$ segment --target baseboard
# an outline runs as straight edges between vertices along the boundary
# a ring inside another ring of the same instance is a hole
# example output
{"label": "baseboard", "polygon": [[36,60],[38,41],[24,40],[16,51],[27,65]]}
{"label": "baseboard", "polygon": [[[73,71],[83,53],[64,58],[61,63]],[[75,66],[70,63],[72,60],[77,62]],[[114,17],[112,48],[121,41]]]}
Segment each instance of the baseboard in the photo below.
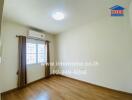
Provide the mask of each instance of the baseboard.
{"label": "baseboard", "polygon": [[80,79],[71,78],[71,77],[59,74],[56,74],[56,76],[60,76],[64,77],[77,81],[90,85],[94,86],[95,87],[106,89],[110,91],[112,91],[124,94],[131,95],[132,95],[132,93],[130,93],[118,90],[113,89],[106,87],[101,86],[90,83],[89,83],[85,81],[79,80]]}

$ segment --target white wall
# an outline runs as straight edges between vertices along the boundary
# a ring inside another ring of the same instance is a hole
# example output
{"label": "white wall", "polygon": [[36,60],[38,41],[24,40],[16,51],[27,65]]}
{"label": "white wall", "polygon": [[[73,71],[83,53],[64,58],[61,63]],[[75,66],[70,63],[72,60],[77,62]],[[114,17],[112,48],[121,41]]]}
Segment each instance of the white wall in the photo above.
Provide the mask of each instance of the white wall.
{"label": "white wall", "polygon": [[[132,77],[131,79],[132,73],[132,44],[132,32],[130,28],[129,20],[127,11],[126,9],[126,13],[124,17],[113,17],[109,16],[99,21],[94,20],[96,22],[83,26],[77,28],[64,33],[60,34],[56,36],[57,48],[58,61],[65,62],[83,62],[96,61],[100,64],[97,66],[87,66],[89,67],[79,66],[80,71],[81,70],[86,70],[88,74],[82,75],[83,74],[78,75],[74,74],[64,74],[64,75],[77,79],[98,85],[118,90],[132,93]],[[63,66],[65,67],[59,67],[58,69],[64,70],[67,69],[72,70],[72,66],[68,67]]]}
{"label": "white wall", "polygon": [[[2,76],[2,79],[0,80],[1,88],[0,87],[1,92],[3,92],[17,87],[17,77],[16,73],[18,68],[18,38],[16,38],[16,35],[22,35],[26,33],[28,29],[28,28],[25,27],[16,23],[10,21],[4,20],[3,19],[2,28],[2,41],[3,45],[2,50],[2,64],[0,65],[0,69],[2,72],[1,71],[0,76]],[[31,65],[33,66],[28,66],[27,69],[28,78],[28,82],[31,82],[44,77],[44,67],[39,65]],[[54,61],[54,44],[53,46],[54,41],[53,36],[49,34],[47,34],[46,37],[47,40],[51,41],[50,46],[50,55],[51,61]]]}

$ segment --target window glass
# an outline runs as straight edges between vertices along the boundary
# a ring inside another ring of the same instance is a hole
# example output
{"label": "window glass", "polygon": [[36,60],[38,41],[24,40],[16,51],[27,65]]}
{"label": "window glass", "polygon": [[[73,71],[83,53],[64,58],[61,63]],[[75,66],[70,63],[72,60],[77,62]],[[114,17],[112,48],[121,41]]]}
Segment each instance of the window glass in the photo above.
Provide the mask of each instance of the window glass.
{"label": "window glass", "polygon": [[45,60],[45,56],[44,58],[45,54],[45,49],[44,44],[38,44],[38,53],[37,51],[38,55],[38,63],[43,63]]}
{"label": "window glass", "polygon": [[36,44],[31,43],[27,43],[26,46],[26,54],[27,64],[31,64],[36,63]]}

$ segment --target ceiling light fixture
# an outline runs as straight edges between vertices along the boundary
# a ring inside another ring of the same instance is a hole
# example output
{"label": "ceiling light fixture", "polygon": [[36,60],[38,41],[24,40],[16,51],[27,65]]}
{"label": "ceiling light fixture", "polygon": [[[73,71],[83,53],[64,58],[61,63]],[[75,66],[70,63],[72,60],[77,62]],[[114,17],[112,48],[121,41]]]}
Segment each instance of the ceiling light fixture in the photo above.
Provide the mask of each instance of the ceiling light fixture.
{"label": "ceiling light fixture", "polygon": [[63,12],[56,12],[52,14],[53,19],[58,20],[62,20],[66,17],[65,16]]}

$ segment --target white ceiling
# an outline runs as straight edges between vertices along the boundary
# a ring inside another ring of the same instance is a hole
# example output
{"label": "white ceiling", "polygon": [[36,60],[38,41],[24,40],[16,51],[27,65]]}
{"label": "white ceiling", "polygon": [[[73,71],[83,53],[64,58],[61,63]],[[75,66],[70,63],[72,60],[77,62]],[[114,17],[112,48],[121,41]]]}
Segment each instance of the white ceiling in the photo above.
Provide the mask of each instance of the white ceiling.
{"label": "white ceiling", "polygon": [[[128,3],[130,0],[5,0],[4,9],[4,17],[11,20],[19,23],[25,25],[33,27],[47,31],[51,33],[59,33],[67,31],[73,28],[78,27],[97,20],[109,15],[109,9],[112,5],[117,4],[123,4],[121,5],[128,4]],[[64,20],[60,21],[54,21],[56,20],[52,19],[51,14],[57,10],[62,11],[65,13],[66,17]]]}

